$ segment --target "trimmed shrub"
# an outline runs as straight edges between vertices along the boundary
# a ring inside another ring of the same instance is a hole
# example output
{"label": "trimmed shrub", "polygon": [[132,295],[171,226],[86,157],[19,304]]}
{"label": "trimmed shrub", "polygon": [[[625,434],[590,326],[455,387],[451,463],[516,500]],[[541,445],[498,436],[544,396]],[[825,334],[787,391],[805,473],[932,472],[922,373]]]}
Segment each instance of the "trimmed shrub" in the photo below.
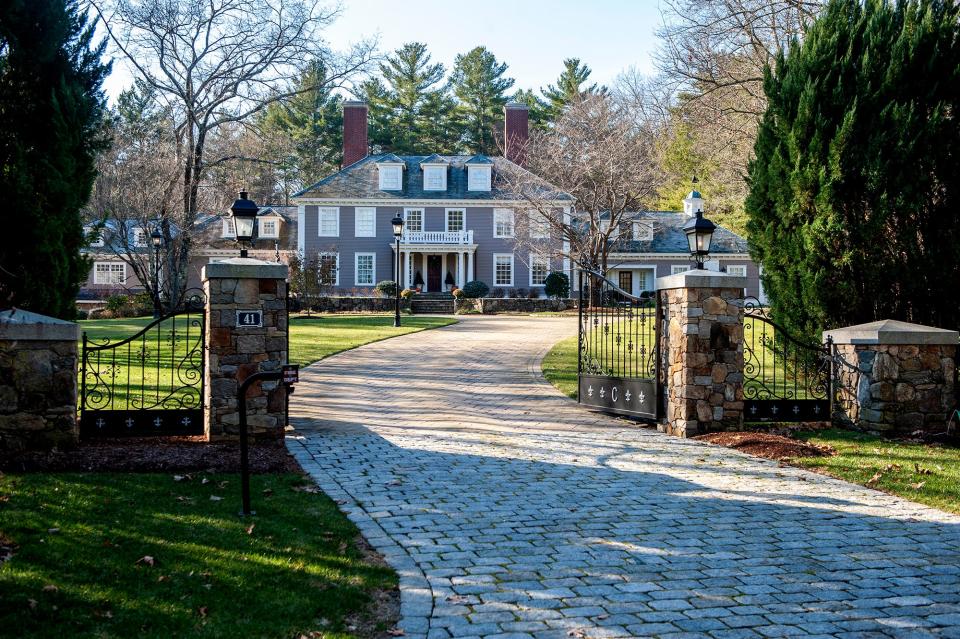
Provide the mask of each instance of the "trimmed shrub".
{"label": "trimmed shrub", "polygon": [[390,280],[384,280],[377,283],[374,288],[376,294],[381,297],[392,298],[396,296],[397,288],[397,282]]}
{"label": "trimmed shrub", "polygon": [[545,281],[544,292],[546,296],[559,299],[568,297],[570,292],[570,284],[568,276],[564,273],[555,271],[548,274]]}
{"label": "trimmed shrub", "polygon": [[490,289],[484,282],[476,280],[465,284],[462,290],[464,294],[467,298],[473,298],[473,299],[485,297]]}
{"label": "trimmed shrub", "polygon": [[106,309],[110,312],[113,317],[122,317],[125,312],[129,310],[130,304],[130,298],[126,295],[119,294],[115,295],[111,295],[106,301]]}

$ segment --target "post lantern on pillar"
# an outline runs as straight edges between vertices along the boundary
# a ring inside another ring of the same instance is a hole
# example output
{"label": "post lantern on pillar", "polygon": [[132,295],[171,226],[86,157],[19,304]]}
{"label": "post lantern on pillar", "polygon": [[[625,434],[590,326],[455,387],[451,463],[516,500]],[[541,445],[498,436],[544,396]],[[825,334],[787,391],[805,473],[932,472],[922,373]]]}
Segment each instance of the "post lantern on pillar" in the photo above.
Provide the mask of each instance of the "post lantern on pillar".
{"label": "post lantern on pillar", "polygon": [[246,245],[252,241],[254,233],[254,228],[257,214],[259,209],[255,203],[247,198],[249,192],[243,191],[239,191],[239,197],[231,207],[234,230],[237,242],[241,245],[240,257],[247,257],[248,254]]}
{"label": "post lantern on pillar", "polygon": [[401,327],[400,312],[400,291],[401,283],[400,276],[401,272],[400,257],[400,241],[402,236],[404,221],[399,214],[391,220],[395,241],[396,254],[395,303],[395,310],[394,327]]}
{"label": "post lantern on pillar", "polygon": [[[700,193],[694,188],[684,200],[684,212],[691,216],[682,227],[687,237],[690,255],[696,263],[696,269],[702,270],[711,247],[712,239],[716,226],[712,221],[703,217],[703,199]],[[694,187],[698,184],[695,176],[693,182]]]}

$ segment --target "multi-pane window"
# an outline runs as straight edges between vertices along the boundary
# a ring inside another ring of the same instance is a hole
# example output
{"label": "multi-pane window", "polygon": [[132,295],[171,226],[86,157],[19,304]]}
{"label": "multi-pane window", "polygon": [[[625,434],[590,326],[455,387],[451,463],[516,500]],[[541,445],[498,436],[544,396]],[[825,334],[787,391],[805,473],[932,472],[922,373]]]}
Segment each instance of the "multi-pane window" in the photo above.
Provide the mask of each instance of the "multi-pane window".
{"label": "multi-pane window", "polygon": [[465,228],[465,211],[462,209],[446,209],[446,231],[450,232],[455,231],[463,231]]}
{"label": "multi-pane window", "polygon": [[141,228],[134,228],[133,231],[133,243],[134,247],[147,247],[147,235],[145,230]]}
{"label": "multi-pane window", "polygon": [[529,215],[529,230],[530,238],[535,239],[545,239],[550,237],[550,223],[540,212],[534,212]]}
{"label": "multi-pane window", "polygon": [[269,219],[261,218],[259,221],[259,236],[265,238],[278,238],[278,227],[276,219]]}
{"label": "multi-pane window", "polygon": [[726,272],[731,275],[734,275],[744,277],[747,275],[747,267],[744,265],[728,265],[726,268]]}
{"label": "multi-pane window", "polygon": [[322,285],[339,285],[339,264],[338,253],[320,253],[318,256],[318,283]]}
{"label": "multi-pane window", "polygon": [[689,266],[685,265],[671,265],[671,275],[673,275],[685,272],[689,270]]}
{"label": "multi-pane window", "polygon": [[335,237],[339,236],[339,208],[335,207],[322,207],[318,209],[318,236],[325,237]]}
{"label": "multi-pane window", "polygon": [[375,284],[375,267],[376,257],[374,253],[357,253],[355,256],[355,285],[360,286],[371,286]]}
{"label": "multi-pane window", "polygon": [[122,285],[126,279],[126,265],[121,262],[96,262],[94,268],[94,283],[106,285]]}
{"label": "multi-pane window", "polygon": [[443,191],[447,189],[446,180],[447,171],[445,166],[424,166],[424,190],[433,191]]}
{"label": "multi-pane window", "polygon": [[470,166],[468,169],[468,191],[491,191],[491,167],[487,166]]}
{"label": "multi-pane window", "polygon": [[405,225],[404,227],[405,231],[414,232],[422,232],[423,228],[423,209],[406,209],[404,213],[405,221]]}
{"label": "multi-pane window", "polygon": [[401,190],[402,165],[379,165],[379,188],[382,190]]}
{"label": "multi-pane window", "polygon": [[545,285],[545,281],[549,272],[549,260],[542,256],[531,253],[530,260],[530,286],[541,286]]}
{"label": "multi-pane window", "polygon": [[494,237],[499,238],[510,238],[514,236],[514,211],[511,209],[494,209]]}
{"label": "multi-pane window", "polygon": [[222,237],[227,238],[235,238],[235,231],[233,219],[228,217],[222,219]]}
{"label": "multi-pane window", "polygon": [[494,254],[494,286],[513,286],[513,272],[514,258],[513,254]]}
{"label": "multi-pane window", "polygon": [[355,209],[355,237],[375,237],[376,233],[375,222],[375,213],[376,209],[373,207],[359,207]]}

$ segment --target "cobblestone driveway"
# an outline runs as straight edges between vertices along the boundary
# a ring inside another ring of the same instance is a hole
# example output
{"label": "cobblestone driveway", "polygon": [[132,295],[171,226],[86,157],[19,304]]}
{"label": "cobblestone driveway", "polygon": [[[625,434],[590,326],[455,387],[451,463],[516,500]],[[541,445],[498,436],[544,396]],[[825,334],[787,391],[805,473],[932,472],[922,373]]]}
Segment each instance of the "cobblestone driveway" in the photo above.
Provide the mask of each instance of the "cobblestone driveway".
{"label": "cobblestone driveway", "polygon": [[673,438],[581,410],[537,376],[539,360],[552,343],[575,330],[575,322],[562,318],[467,317],[460,324],[361,347],[302,371],[292,407],[297,434],[287,442],[303,465],[401,574],[401,626],[407,637],[711,637],[960,637],[960,519],[885,494],[700,443]]}

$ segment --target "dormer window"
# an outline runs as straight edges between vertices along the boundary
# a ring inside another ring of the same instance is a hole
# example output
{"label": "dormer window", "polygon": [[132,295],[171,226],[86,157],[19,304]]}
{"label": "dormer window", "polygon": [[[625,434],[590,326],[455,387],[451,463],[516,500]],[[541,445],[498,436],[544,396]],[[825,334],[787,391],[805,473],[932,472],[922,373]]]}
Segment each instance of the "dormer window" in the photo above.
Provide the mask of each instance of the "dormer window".
{"label": "dormer window", "polygon": [[260,218],[259,221],[258,236],[262,238],[279,238],[279,222],[277,218],[269,217],[271,218]]}
{"label": "dormer window", "polygon": [[488,165],[486,166],[468,166],[468,191],[491,191],[491,185],[492,167]]}
{"label": "dormer window", "polygon": [[447,188],[447,173],[446,166],[423,166],[424,184],[424,191],[445,191]]}
{"label": "dormer window", "polygon": [[138,248],[142,248],[147,246],[147,234],[144,228],[133,228],[133,243],[134,247]]}
{"label": "dormer window", "polygon": [[392,154],[387,154],[381,161],[377,163],[379,179],[379,189],[387,191],[397,191],[402,190],[402,172],[404,165],[403,161],[398,157]]}
{"label": "dormer window", "polygon": [[228,217],[224,217],[222,220],[222,227],[221,238],[227,238],[232,239],[236,237],[235,232],[234,225],[232,219]]}

